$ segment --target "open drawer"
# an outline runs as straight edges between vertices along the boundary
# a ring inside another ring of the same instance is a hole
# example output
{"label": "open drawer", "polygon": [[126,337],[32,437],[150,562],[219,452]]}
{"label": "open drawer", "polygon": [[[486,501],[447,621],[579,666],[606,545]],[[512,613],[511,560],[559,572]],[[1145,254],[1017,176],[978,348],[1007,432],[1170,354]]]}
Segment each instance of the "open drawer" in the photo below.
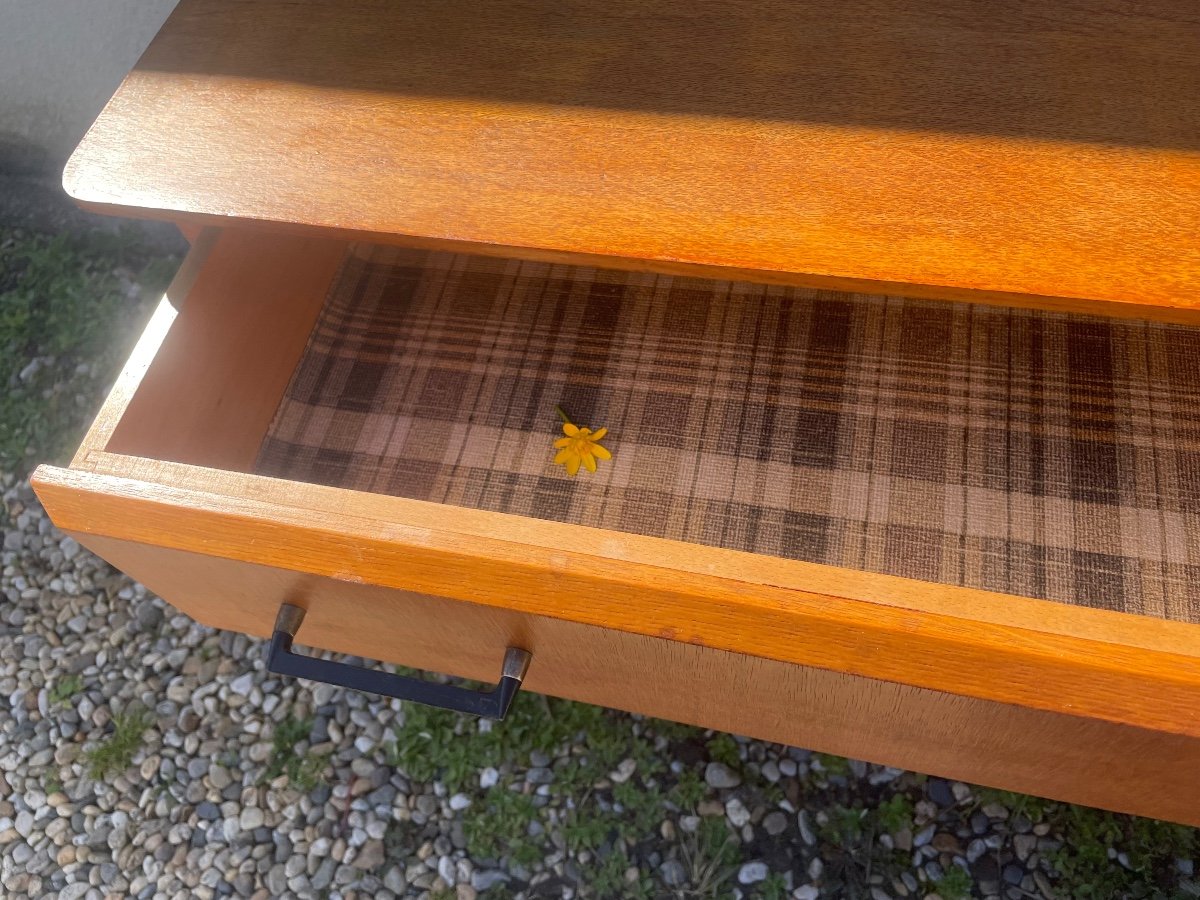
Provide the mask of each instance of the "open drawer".
{"label": "open drawer", "polygon": [[[494,680],[506,646],[530,651],[529,689],[1056,798],[1200,825],[1200,608],[1189,462],[1200,458],[1196,422],[1169,414],[1196,382],[1197,333],[1178,326],[1122,323],[1026,312],[349,245],[316,236],[205,230],[69,469],[39,468],[34,486],[57,525],[203,623],[267,637],[284,602],[308,609],[299,643],[476,679]],[[552,462],[558,402],[581,424],[609,426],[613,462],[573,479]],[[1021,350],[1036,353],[1038,378],[1014,377]],[[1034,459],[1038,471],[1016,487],[1014,473]]]}

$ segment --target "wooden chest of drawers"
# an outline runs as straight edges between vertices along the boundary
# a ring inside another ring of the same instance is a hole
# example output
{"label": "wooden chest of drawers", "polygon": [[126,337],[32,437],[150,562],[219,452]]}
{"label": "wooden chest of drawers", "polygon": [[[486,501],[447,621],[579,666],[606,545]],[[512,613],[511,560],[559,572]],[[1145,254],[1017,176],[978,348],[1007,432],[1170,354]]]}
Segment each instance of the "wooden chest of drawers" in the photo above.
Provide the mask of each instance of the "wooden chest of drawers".
{"label": "wooden chest of drawers", "polygon": [[[202,622],[269,637],[284,603],[306,610],[298,643],[494,682],[507,647],[529,652],[528,689],[1076,802],[1200,824],[1200,549],[1192,536],[1200,508],[1200,333],[1191,327],[1200,286],[1200,64],[1192,52],[1200,26],[1183,2],[1118,15],[1106,5],[977,21],[973,4],[944,1],[933,18],[885,0],[849,8],[757,2],[710,9],[712,17],[629,3],[311,3],[184,0],[71,160],[66,186],[85,206],[173,218],[194,236],[193,250],[69,469],[40,468],[34,485],[57,524]],[[552,463],[557,404],[609,434],[613,460],[573,478]],[[1115,57],[1136,68],[1156,85],[1109,74]]]}

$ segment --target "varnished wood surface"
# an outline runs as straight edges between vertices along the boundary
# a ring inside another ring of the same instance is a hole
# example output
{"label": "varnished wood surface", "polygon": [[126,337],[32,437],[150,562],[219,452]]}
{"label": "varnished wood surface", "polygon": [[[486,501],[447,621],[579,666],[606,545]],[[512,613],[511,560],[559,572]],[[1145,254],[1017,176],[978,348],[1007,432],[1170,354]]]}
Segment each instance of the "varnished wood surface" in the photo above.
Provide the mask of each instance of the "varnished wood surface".
{"label": "varnished wood surface", "polygon": [[[211,238],[213,247],[198,244],[188,257],[188,269],[197,255],[213,260],[194,276],[186,299],[169,330],[162,336],[154,366],[134,368],[139,374],[136,391],[121,391],[126,404],[105,446],[112,452],[136,454],[151,444],[160,457],[241,471],[253,466],[260,444],[346,252],[346,244],[317,237],[254,237],[227,230]],[[110,418],[106,405],[100,420]]]}
{"label": "varnished wood surface", "polygon": [[568,621],[308,576],[287,570],[81,534],[79,540],[206,624],[267,637],[274,606],[286,599],[309,609],[297,643],[488,681],[496,679],[503,646],[523,646],[533,653],[526,689],[991,786],[1200,826],[1200,779],[1194,778],[1200,740],[1006,705],[573,623]]}
{"label": "varnished wood surface", "polygon": [[[93,454],[94,464],[136,477],[40,467],[34,486],[57,526],[69,531],[259,563],[340,581],[403,589],[761,657],[1169,732],[1200,736],[1200,656],[1195,626],[1029,600],[1040,614],[1023,625],[999,625],[972,617],[973,601],[990,599],[985,592],[918,583],[892,585],[894,593],[926,591],[960,612],[950,616],[876,601],[870,585],[905,580],[569,525],[104,454]],[[1110,641],[1077,636],[1068,629],[1090,619],[1096,631],[1108,631]],[[265,628],[275,611],[265,600],[254,608]],[[184,488],[190,468],[192,480],[208,482],[208,490]],[[825,592],[825,578],[846,592]]]}
{"label": "varnished wood surface", "polygon": [[[1200,642],[1196,626],[608,531],[247,475],[269,414],[269,394],[281,392],[297,348],[296,329],[264,325],[293,301],[313,312],[312,266],[333,264],[306,236],[230,233],[205,240],[184,265],[190,295],[169,297],[170,319],[154,321],[70,470],[40,469],[34,483],[58,525],[84,534],[256,563],[349,583],[367,583],[468,600],[474,603],[993,700],[1200,736]],[[268,628],[275,611],[266,599],[245,612]]]}
{"label": "varnished wood surface", "polygon": [[84,205],[211,223],[232,218],[427,245],[689,272],[724,266],[736,277],[990,300],[1178,318],[1200,306],[1200,12],[1189,0],[1084,0],[1069,4],[1018,4],[963,0],[853,2],[560,0],[340,0],[184,0],[71,159],[64,184]]}
{"label": "varnished wood surface", "polygon": [[189,237],[192,246],[165,293],[75,454],[72,465],[83,465],[91,452],[105,450],[135,394],[144,382],[171,328],[222,233],[218,228],[202,228]]}

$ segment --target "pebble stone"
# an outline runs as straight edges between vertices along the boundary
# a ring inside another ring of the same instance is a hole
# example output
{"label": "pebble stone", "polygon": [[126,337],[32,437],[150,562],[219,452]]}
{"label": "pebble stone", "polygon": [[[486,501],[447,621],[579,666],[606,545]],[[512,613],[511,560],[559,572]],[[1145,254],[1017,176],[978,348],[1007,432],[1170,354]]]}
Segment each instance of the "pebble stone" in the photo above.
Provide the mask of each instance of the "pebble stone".
{"label": "pebble stone", "polygon": [[752,814],[740,798],[734,797],[725,802],[725,811],[728,818],[735,828],[741,828],[747,824],[752,818]]}
{"label": "pebble stone", "polygon": [[745,863],[741,866],[738,872],[738,882],[744,885],[755,884],[766,880],[770,873],[768,866],[763,861],[753,861]]}
{"label": "pebble stone", "polygon": [[660,868],[660,873],[665,885],[672,888],[680,887],[686,884],[688,876],[687,870],[680,860],[673,858],[664,862]]}
{"label": "pebble stone", "polygon": [[782,834],[786,829],[788,825],[788,817],[782,812],[777,810],[768,814],[763,820],[763,827],[767,834],[773,837]]}
{"label": "pebble stone", "polygon": [[705,780],[709,786],[718,789],[730,789],[738,787],[741,783],[741,777],[724,763],[713,761],[708,763],[705,772]]}

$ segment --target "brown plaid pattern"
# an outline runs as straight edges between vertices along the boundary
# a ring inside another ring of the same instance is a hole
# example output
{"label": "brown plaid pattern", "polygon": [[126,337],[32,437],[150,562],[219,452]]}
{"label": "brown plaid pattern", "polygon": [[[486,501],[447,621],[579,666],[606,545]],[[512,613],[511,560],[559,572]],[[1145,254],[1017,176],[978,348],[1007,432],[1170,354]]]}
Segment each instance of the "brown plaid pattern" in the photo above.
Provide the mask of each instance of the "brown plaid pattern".
{"label": "brown plaid pattern", "polygon": [[[660,276],[361,246],[350,254],[263,444],[257,470],[263,474],[529,516],[1200,623],[1200,329],[978,306]],[[578,425],[608,426],[613,460],[573,479],[552,462],[560,402]]]}

